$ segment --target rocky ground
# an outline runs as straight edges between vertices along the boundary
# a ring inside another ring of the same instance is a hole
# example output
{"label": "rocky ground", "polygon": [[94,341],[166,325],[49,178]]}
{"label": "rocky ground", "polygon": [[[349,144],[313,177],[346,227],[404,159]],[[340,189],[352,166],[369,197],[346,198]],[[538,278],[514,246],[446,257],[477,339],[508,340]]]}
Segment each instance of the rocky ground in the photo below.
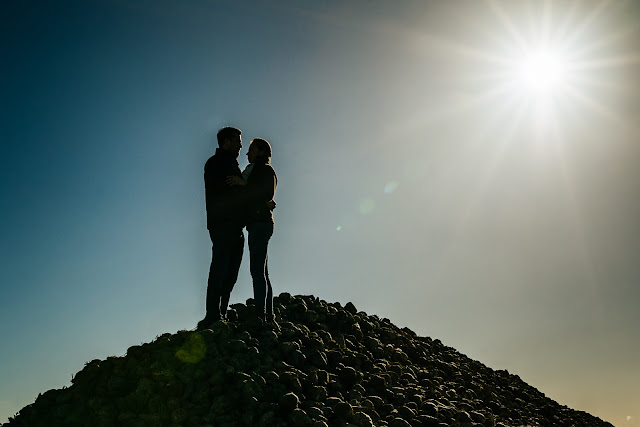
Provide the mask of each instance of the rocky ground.
{"label": "rocky ground", "polygon": [[150,343],[129,348],[125,356],[91,361],[73,378],[71,387],[46,392],[12,418],[5,426],[388,426],[611,426],[599,418],[560,405],[507,371],[493,370],[428,337],[420,337],[407,328],[398,328],[389,321],[358,311],[353,304],[328,303],[312,296],[292,296],[285,293],[274,299],[279,326],[264,323],[251,315],[252,303],[232,305],[229,322],[215,322],[210,329],[165,334]]}

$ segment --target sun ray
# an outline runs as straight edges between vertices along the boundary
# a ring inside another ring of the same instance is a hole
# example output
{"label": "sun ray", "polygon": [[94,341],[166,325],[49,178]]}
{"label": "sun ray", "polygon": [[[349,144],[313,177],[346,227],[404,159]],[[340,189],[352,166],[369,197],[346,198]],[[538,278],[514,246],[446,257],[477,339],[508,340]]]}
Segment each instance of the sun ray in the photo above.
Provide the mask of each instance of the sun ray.
{"label": "sun ray", "polygon": [[613,2],[613,0],[602,0],[598,6],[592,10],[586,18],[582,21],[581,25],[577,27],[573,33],[569,33],[566,42],[572,46],[579,45],[577,42],[580,36],[582,36],[595,21],[601,15],[608,9]]}
{"label": "sun ray", "polygon": [[631,55],[626,55],[607,58],[603,58],[595,60],[590,61],[586,61],[580,64],[580,69],[585,71],[590,70],[596,70],[606,68],[618,67],[626,65],[635,65],[640,64],[640,54],[629,54]]}
{"label": "sun ray", "polygon": [[500,21],[509,34],[508,35],[512,37],[511,41],[515,42],[521,46],[525,46],[526,42],[522,35],[511,18],[507,14],[501,6],[497,0],[488,0],[489,5],[496,16]]}
{"label": "sun ray", "polygon": [[575,174],[571,172],[569,158],[566,145],[558,142],[566,140],[567,136],[563,134],[563,128],[558,117],[554,116],[548,128],[549,137],[557,143],[549,144],[560,166],[558,170],[566,201],[569,215],[572,221],[575,244],[578,260],[582,267],[585,281],[590,293],[589,298],[591,307],[597,309],[593,315],[597,325],[602,323],[603,305],[599,303],[598,290],[599,279],[593,263],[593,256],[589,244],[583,204],[580,199],[576,184],[573,178]]}
{"label": "sun ray", "polygon": [[573,26],[577,18],[579,2],[574,0],[572,3],[571,9],[564,13],[564,18],[562,22],[558,22],[556,26],[556,30],[551,32],[552,40],[567,40],[567,36],[570,32],[570,30]]}
{"label": "sun ray", "polygon": [[598,39],[597,41],[593,41],[581,47],[577,47],[574,49],[576,57],[583,57],[593,53],[604,47],[610,47],[617,42],[638,37],[637,33],[640,28],[640,23],[627,28],[623,27],[618,30]]}
{"label": "sun ray", "polygon": [[526,105],[514,102],[512,105],[505,103],[502,111],[497,111],[493,117],[475,137],[475,145],[485,143],[490,139],[491,132],[497,128],[503,128],[505,121],[505,117],[510,117],[509,124],[506,130],[506,133],[499,144],[493,146],[493,155],[488,165],[485,169],[485,172],[477,186],[477,190],[474,195],[468,202],[463,214],[458,221],[458,225],[454,237],[451,242],[451,246],[455,246],[455,241],[461,237],[467,224],[476,213],[479,205],[486,195],[491,183],[496,179],[498,170],[503,163],[504,157],[507,149],[513,141],[513,137],[520,127],[526,116]]}
{"label": "sun ray", "polygon": [[582,91],[571,89],[569,89],[568,92],[573,98],[583,106],[587,107],[598,114],[602,117],[610,120],[620,127],[626,125],[619,113],[609,108],[604,107],[601,101],[594,99],[586,94]]}
{"label": "sun ray", "polygon": [[435,36],[429,36],[423,35],[421,39],[422,43],[427,43],[449,54],[459,55],[471,59],[476,59],[486,61],[487,63],[500,64],[507,62],[505,58],[498,54],[492,53],[485,49],[485,50],[480,49],[452,40],[443,39]]}
{"label": "sun ray", "polygon": [[[594,259],[587,234],[587,229],[586,220],[584,214],[584,205],[581,201],[573,178],[574,174],[570,170],[569,156],[566,151],[566,146],[562,144],[554,144],[555,153],[560,165],[559,172],[561,176],[561,182],[564,188],[564,192],[567,196],[566,200],[572,221],[575,244],[578,260],[582,266],[584,278],[589,291],[589,296],[590,308],[595,309],[590,311],[596,327],[602,325],[604,309],[598,291],[600,281],[596,270],[594,267]],[[562,128],[556,121],[552,131],[555,139],[562,140],[566,138],[562,133]]]}
{"label": "sun ray", "polygon": [[[499,85],[488,86],[483,92],[473,92],[460,94],[465,98],[450,103],[447,107],[440,105],[436,108],[438,109],[417,111],[413,117],[408,117],[403,122],[402,128],[406,129],[408,128],[412,129],[418,126],[425,126],[432,123],[437,123],[457,116],[462,113],[483,108],[490,106],[501,105],[500,100],[505,98],[511,89],[508,83],[503,83]],[[504,107],[508,112],[511,107]]]}
{"label": "sun ray", "polygon": [[448,259],[463,239],[468,225],[471,220],[477,213],[480,205],[485,198],[492,182],[495,181],[500,165],[503,164],[505,154],[509,146],[513,140],[513,136],[521,126],[526,114],[526,108],[522,103],[509,106],[505,105],[504,111],[498,112],[493,116],[493,120],[487,123],[483,130],[476,136],[476,144],[486,143],[491,130],[500,127],[504,124],[504,118],[507,116],[511,117],[515,113],[515,120],[509,121],[510,125],[507,129],[506,134],[501,140],[499,144],[492,146],[493,151],[493,155],[480,181],[474,194],[467,202],[456,222],[455,228],[448,242],[444,245],[443,249],[440,253],[440,259]]}

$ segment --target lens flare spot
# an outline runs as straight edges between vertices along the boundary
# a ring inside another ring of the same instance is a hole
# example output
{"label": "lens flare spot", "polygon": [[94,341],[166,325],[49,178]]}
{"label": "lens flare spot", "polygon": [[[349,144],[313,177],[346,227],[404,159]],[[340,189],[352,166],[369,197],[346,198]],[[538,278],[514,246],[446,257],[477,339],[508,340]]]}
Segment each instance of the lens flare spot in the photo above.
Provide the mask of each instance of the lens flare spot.
{"label": "lens flare spot", "polygon": [[385,194],[389,194],[395,191],[398,187],[398,182],[396,181],[391,181],[387,183],[384,188],[384,192]]}
{"label": "lens flare spot", "polygon": [[373,199],[369,198],[365,198],[360,202],[359,209],[360,213],[364,215],[370,214],[374,210],[375,206],[375,202]]}
{"label": "lens flare spot", "polygon": [[204,358],[206,351],[206,344],[202,336],[198,333],[195,333],[190,336],[182,346],[176,351],[175,356],[183,362],[193,364],[197,363]]}
{"label": "lens flare spot", "polygon": [[340,225],[339,224],[336,228],[336,231],[340,231],[342,230],[342,226]]}

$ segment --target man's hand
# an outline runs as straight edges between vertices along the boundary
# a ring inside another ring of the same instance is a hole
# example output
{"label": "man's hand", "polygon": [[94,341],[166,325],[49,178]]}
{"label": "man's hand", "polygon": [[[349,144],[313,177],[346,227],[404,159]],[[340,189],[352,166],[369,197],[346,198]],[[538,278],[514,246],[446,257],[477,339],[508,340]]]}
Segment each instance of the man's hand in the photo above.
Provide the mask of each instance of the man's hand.
{"label": "man's hand", "polygon": [[240,177],[236,176],[227,176],[226,181],[227,185],[234,186],[246,186],[246,181]]}

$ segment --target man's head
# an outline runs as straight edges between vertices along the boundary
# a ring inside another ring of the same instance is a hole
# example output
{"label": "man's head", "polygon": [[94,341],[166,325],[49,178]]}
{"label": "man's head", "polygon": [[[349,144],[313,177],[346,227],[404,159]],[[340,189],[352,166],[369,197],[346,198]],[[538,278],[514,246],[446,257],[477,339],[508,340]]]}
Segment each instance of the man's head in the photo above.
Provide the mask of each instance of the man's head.
{"label": "man's head", "polygon": [[260,138],[254,138],[250,143],[249,149],[247,153],[248,160],[250,163],[254,163],[258,160],[263,161],[269,163],[270,159],[272,155],[272,151],[271,146],[267,140]]}
{"label": "man's head", "polygon": [[229,153],[233,154],[237,157],[239,154],[242,147],[242,142],[241,137],[242,131],[238,129],[231,127],[224,127],[218,131],[217,136],[218,146],[223,150]]}

